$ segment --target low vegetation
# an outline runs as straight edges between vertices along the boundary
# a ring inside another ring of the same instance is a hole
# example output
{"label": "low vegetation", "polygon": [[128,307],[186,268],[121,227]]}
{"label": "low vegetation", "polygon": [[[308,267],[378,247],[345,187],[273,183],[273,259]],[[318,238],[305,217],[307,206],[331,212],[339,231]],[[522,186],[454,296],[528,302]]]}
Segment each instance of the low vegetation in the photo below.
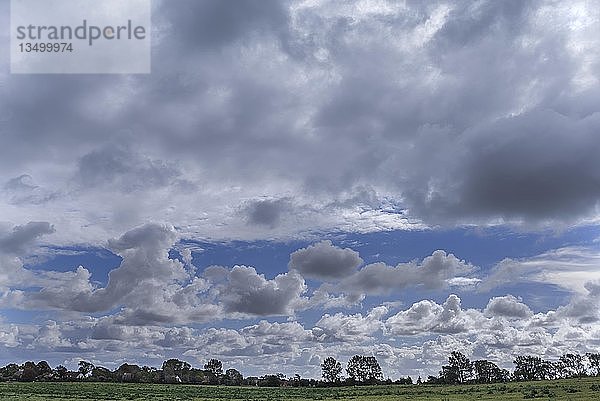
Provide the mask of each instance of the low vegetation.
{"label": "low vegetation", "polygon": [[476,401],[510,401],[514,400],[587,401],[600,399],[600,378],[583,378],[551,381],[518,382],[503,384],[443,385],[389,385],[338,387],[300,388],[287,387],[283,388],[208,386],[160,384],[128,383],[124,384],[83,382],[73,383],[29,382],[10,382],[0,383],[0,399],[8,401],[85,400],[136,400],[159,401],[176,400],[215,401],[220,400],[273,401],[343,400],[366,401]]}

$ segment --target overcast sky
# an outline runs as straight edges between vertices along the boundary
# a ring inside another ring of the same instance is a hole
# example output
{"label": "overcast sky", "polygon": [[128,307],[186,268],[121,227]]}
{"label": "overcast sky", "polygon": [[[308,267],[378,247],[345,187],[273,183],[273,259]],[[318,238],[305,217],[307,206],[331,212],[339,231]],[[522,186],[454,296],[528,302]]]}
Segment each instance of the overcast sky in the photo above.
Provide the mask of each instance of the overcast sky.
{"label": "overcast sky", "polygon": [[[171,356],[200,366],[213,356],[246,375],[278,372],[319,378],[321,360],[332,355],[345,363],[353,354],[376,355],[387,376],[436,374],[451,350],[460,350],[473,359],[486,358],[510,369],[513,355],[529,353],[552,359],[563,353],[597,351],[600,341],[600,10],[593,1],[384,1],[154,0],[151,75],[10,75],[8,29],[0,32],[0,363],[44,359],[73,367],[80,358],[112,368],[125,361],[156,366]],[[0,26],[9,26],[9,1],[0,1]]]}

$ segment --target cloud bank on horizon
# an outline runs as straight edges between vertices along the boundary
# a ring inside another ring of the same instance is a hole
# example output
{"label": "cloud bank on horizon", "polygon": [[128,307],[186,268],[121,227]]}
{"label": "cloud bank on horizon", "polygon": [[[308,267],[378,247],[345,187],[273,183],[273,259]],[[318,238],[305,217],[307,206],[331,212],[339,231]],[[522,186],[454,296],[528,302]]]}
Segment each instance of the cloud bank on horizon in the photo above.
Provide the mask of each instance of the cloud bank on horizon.
{"label": "cloud bank on horizon", "polygon": [[[136,360],[150,363],[170,355],[202,360],[215,356],[240,366],[243,373],[270,372],[269,366],[285,366],[286,372],[317,376],[320,359],[332,354],[343,359],[358,353],[375,354],[394,375],[435,373],[451,348],[504,363],[521,351],[553,357],[570,350],[595,350],[600,340],[600,257],[597,228],[600,214],[600,85],[600,11],[588,2],[479,1],[424,2],[368,1],[154,1],[152,75],[9,75],[8,59],[0,59],[0,343],[10,360],[40,355],[59,364],[81,358],[107,363]],[[494,237],[499,226],[511,238],[547,231],[558,237],[589,228],[587,237],[517,252],[497,239],[505,254],[490,263],[476,264],[481,249],[458,255],[443,243],[416,257],[401,253],[366,254],[341,239],[372,233],[371,241],[387,241],[385,233],[447,230],[458,239],[467,228]],[[202,241],[234,254],[242,242],[268,257],[285,253],[285,261],[260,265],[235,258],[233,263],[198,263]],[[523,298],[533,288],[559,292],[562,303]],[[75,267],[58,264],[66,256],[79,258]],[[0,4],[0,20],[8,23],[8,4]],[[294,250],[283,252],[288,241],[300,241]],[[2,36],[0,46],[7,50],[9,38]],[[106,262],[100,251],[115,257]]]}

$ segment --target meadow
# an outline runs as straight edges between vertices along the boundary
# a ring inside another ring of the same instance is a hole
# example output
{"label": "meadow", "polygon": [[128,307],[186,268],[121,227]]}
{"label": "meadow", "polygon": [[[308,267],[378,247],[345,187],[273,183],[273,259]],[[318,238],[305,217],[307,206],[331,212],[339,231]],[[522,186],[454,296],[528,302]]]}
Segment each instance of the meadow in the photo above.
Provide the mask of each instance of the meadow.
{"label": "meadow", "polygon": [[17,401],[26,400],[36,401],[47,400],[186,400],[208,401],[227,400],[262,401],[346,400],[367,401],[398,401],[402,400],[421,401],[522,400],[526,399],[543,400],[587,401],[600,399],[600,378],[566,379],[565,380],[479,385],[446,386],[414,385],[387,385],[355,387],[321,388],[296,388],[236,387],[185,385],[150,384],[92,383],[85,382],[67,383],[43,382],[24,383],[18,382],[8,382],[0,383],[0,399]]}

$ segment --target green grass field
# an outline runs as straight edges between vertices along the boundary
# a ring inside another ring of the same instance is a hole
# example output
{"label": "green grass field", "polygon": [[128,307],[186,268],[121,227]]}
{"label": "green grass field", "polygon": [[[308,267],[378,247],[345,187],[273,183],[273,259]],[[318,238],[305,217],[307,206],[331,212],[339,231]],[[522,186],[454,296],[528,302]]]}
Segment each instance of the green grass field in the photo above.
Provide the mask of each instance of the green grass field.
{"label": "green grass field", "polygon": [[600,400],[600,378],[588,378],[545,382],[500,384],[492,385],[440,386],[380,386],[333,388],[274,388],[222,387],[183,385],[93,383],[20,383],[16,382],[0,383],[0,400],[168,400],[246,400],[250,401],[275,400],[287,401],[318,400],[396,401],[400,400],[423,401],[518,400],[528,399],[577,401]]}

